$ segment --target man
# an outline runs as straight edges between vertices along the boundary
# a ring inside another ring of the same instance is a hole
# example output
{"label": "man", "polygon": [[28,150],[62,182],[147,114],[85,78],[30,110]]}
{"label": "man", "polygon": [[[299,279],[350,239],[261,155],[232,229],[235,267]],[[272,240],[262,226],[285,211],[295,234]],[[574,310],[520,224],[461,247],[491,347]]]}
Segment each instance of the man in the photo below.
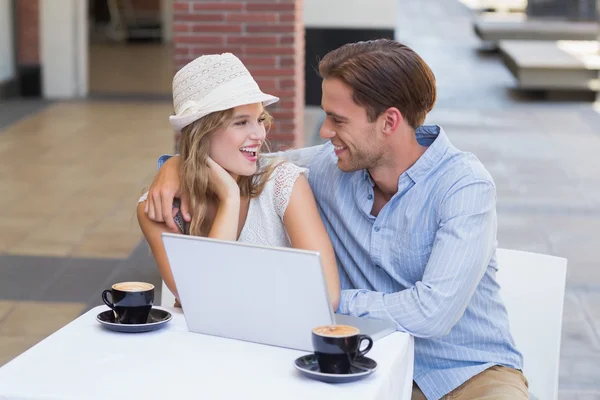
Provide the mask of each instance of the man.
{"label": "man", "polygon": [[[438,399],[444,397],[456,399],[527,399],[527,381],[521,372],[522,360],[510,334],[506,310],[499,295],[499,286],[496,281],[496,190],[491,176],[476,157],[454,147],[440,126],[421,126],[436,100],[435,78],[426,63],[408,47],[390,40],[377,40],[346,45],[327,54],[319,65],[323,91],[322,106],[327,116],[319,134],[331,143],[317,147],[286,152],[283,156],[310,168],[310,183],[337,256],[342,288],[339,313],[396,321],[397,329],[415,336],[415,359],[413,399]],[[165,221],[173,228],[171,203],[178,194],[177,157],[173,157],[161,168],[151,188],[147,210],[152,220]],[[188,214],[185,204],[181,212]]]}

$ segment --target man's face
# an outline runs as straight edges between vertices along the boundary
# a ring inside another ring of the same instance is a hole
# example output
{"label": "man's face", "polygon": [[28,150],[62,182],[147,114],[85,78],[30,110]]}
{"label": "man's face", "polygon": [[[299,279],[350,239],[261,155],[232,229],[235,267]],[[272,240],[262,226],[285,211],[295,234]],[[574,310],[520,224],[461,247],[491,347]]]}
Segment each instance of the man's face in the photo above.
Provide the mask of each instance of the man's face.
{"label": "man's face", "polygon": [[381,155],[381,145],[376,134],[377,121],[370,123],[368,119],[366,109],[356,104],[352,98],[353,94],[352,88],[339,79],[323,79],[322,88],[322,106],[327,116],[320,130],[320,135],[323,139],[330,140],[334,146],[335,153],[338,158],[338,166],[343,172],[348,172],[375,167]]}

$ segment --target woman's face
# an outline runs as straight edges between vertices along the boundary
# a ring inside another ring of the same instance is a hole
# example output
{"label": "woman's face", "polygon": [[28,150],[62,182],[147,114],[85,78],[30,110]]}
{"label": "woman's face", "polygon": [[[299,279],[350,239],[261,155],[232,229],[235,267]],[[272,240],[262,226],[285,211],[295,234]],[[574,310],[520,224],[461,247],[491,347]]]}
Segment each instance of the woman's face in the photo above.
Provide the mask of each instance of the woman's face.
{"label": "woman's face", "polygon": [[264,123],[266,119],[262,103],[255,103],[253,104],[235,107],[233,118],[229,124],[215,133],[210,140],[209,156],[231,174],[235,177],[242,176],[250,176],[256,173],[257,167],[258,154],[266,136],[266,131]]}

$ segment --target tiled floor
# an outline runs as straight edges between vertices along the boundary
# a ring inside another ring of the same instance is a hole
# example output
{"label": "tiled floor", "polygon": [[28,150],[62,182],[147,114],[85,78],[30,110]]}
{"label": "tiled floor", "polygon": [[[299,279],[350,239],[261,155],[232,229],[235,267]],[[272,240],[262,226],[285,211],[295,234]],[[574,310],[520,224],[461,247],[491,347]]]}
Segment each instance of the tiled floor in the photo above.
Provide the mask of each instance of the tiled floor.
{"label": "tiled floor", "polygon": [[[17,99],[13,100],[5,100],[0,103],[0,132],[1,134],[3,129],[13,124],[22,119],[30,116],[48,106],[52,102],[39,99]],[[2,147],[0,147],[0,152],[2,151]]]}
{"label": "tiled floor", "polygon": [[7,167],[0,169],[0,217],[3,227],[0,249],[3,253],[15,255],[66,256],[108,258],[123,258],[128,256],[141,238],[135,215],[134,202],[149,184],[155,171],[157,154],[172,151],[172,135],[167,120],[170,110],[170,105],[159,103],[120,103],[86,102],[82,103],[57,103],[49,106],[40,112],[5,129],[0,136],[0,156]]}

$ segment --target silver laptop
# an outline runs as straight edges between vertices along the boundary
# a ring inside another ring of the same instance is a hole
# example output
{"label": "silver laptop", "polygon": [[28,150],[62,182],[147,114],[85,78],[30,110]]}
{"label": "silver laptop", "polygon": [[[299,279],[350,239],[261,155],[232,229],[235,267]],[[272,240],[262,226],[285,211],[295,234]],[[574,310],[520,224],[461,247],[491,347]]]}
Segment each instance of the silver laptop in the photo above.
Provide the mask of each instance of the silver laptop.
{"label": "silver laptop", "polygon": [[392,322],[334,314],[332,310],[319,254],[311,251],[274,247],[267,247],[163,232],[162,238],[181,302],[189,331],[312,352],[311,332],[314,327],[336,323],[351,325],[376,340],[395,331],[397,326]]}

